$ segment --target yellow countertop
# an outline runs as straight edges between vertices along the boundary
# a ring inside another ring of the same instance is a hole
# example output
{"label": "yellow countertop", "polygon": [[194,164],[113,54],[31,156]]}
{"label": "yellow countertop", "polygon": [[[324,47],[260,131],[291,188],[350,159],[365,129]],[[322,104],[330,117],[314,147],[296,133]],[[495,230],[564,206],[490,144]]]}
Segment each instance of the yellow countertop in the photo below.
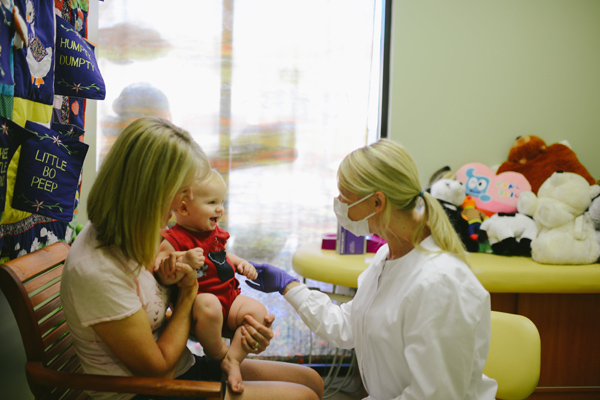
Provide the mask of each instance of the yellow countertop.
{"label": "yellow countertop", "polygon": [[374,255],[373,253],[369,253],[357,255],[338,255],[335,250],[321,250],[321,243],[309,243],[300,247],[294,254],[292,260],[293,270],[303,277],[306,278],[338,285],[356,288],[358,276],[367,268]]}
{"label": "yellow countertop", "polygon": [[[530,258],[524,257],[510,257],[481,253],[470,253],[470,262],[472,270],[486,289],[492,293],[600,293],[600,264],[580,265],[546,265],[537,263]],[[339,255],[333,250],[321,250],[321,243],[309,243],[300,247],[295,253],[292,260],[293,268],[302,277],[343,286],[356,288],[358,275],[367,268],[375,254],[369,253],[358,255]]]}

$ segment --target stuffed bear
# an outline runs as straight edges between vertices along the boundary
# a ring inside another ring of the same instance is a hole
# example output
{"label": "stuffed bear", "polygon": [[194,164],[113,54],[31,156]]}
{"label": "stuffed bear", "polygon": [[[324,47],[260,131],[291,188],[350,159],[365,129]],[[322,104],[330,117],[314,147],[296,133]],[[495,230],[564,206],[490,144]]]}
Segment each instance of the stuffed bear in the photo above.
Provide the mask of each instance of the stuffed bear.
{"label": "stuffed bear", "polygon": [[540,186],[537,196],[531,191],[522,192],[516,205],[519,212],[533,217],[539,231],[537,236],[532,242],[531,247],[533,261],[545,264],[569,264],[573,265],[594,263],[600,256],[600,245],[596,239],[595,231],[589,216],[585,213],[591,203],[593,198],[600,194],[600,185],[590,185],[585,178],[575,173],[563,172],[555,172]]}
{"label": "stuffed bear", "polygon": [[432,183],[428,190],[433,197],[437,199],[446,213],[451,223],[469,252],[476,252],[480,249],[477,241],[473,241],[469,236],[469,227],[467,222],[461,215],[462,211],[461,206],[466,196],[463,184],[455,179],[442,178]]}
{"label": "stuffed bear", "polygon": [[538,229],[532,218],[520,213],[496,213],[481,223],[480,228],[481,234],[486,234],[493,253],[495,254],[509,256],[522,256],[531,257],[531,243],[537,237]]}
{"label": "stuffed bear", "polygon": [[509,171],[518,172],[524,175],[531,185],[531,191],[536,195],[540,186],[555,172],[559,171],[576,173],[585,178],[590,185],[594,184],[595,180],[580,162],[572,149],[563,144],[556,143],[549,146],[540,138],[533,135],[517,138],[513,146],[509,151],[508,160],[501,164],[497,171],[497,174]]}

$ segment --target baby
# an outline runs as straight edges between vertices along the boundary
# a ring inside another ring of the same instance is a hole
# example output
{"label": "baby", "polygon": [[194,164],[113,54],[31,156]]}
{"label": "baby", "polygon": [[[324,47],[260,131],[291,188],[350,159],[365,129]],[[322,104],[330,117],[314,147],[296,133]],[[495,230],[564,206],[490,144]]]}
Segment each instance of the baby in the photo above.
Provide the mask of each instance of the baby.
{"label": "baby", "polygon": [[[176,225],[162,232],[164,239],[161,243],[157,263],[157,278],[163,285],[175,284],[182,277],[182,273],[167,269],[162,261],[174,252],[186,251],[181,260],[196,269],[199,287],[197,296],[192,309],[193,330],[206,355],[215,360],[221,360],[221,368],[227,374],[230,387],[235,392],[241,393],[243,389],[240,365],[247,355],[242,345],[242,334],[239,328],[243,322],[244,316],[249,314],[258,321],[263,321],[268,311],[261,303],[249,297],[240,294],[239,282],[235,277],[234,272],[245,275],[249,279],[256,279],[257,275],[255,267],[247,261],[227,252],[225,246],[230,235],[217,224],[224,214],[223,205],[227,190],[226,183],[217,171],[212,170],[206,180],[195,182],[192,186],[192,200],[184,200],[175,212]],[[229,349],[221,338],[229,332],[234,332]]]}

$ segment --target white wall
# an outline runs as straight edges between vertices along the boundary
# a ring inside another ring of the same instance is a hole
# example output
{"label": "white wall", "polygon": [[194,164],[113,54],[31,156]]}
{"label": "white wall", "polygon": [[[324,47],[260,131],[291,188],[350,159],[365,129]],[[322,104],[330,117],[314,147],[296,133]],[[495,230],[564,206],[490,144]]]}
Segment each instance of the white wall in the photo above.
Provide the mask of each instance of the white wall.
{"label": "white wall", "polygon": [[550,144],[566,139],[584,165],[595,178],[600,178],[600,88],[600,2],[596,0],[450,0],[393,0],[393,7],[390,128],[390,138],[403,144],[411,153],[418,165],[423,183],[439,168],[448,165],[455,171],[468,162],[479,162],[492,166],[505,161],[516,136],[535,134]]}

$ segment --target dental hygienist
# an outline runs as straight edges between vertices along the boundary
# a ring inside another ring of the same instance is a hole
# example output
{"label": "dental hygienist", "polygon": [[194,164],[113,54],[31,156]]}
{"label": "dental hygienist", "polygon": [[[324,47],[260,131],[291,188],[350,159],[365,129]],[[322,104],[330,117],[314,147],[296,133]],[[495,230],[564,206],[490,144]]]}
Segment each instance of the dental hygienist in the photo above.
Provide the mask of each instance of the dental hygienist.
{"label": "dental hygienist", "polygon": [[339,196],[334,199],[334,210],[340,224],[356,235],[376,234],[388,242],[380,248],[369,267],[359,276],[357,293],[353,300],[340,306],[332,303],[326,294],[311,290],[281,269],[267,264],[256,264],[259,278],[247,284],[261,291],[282,293],[313,332],[339,348],[355,348],[362,381],[369,395],[366,399],[380,400],[403,399],[464,399],[493,400],[497,390],[497,383],[483,374],[490,341],[490,297],[466,264],[467,253],[437,200],[422,190],[415,163],[405,149],[397,143],[383,139],[373,144],[356,150],[345,157],[338,170]]}

